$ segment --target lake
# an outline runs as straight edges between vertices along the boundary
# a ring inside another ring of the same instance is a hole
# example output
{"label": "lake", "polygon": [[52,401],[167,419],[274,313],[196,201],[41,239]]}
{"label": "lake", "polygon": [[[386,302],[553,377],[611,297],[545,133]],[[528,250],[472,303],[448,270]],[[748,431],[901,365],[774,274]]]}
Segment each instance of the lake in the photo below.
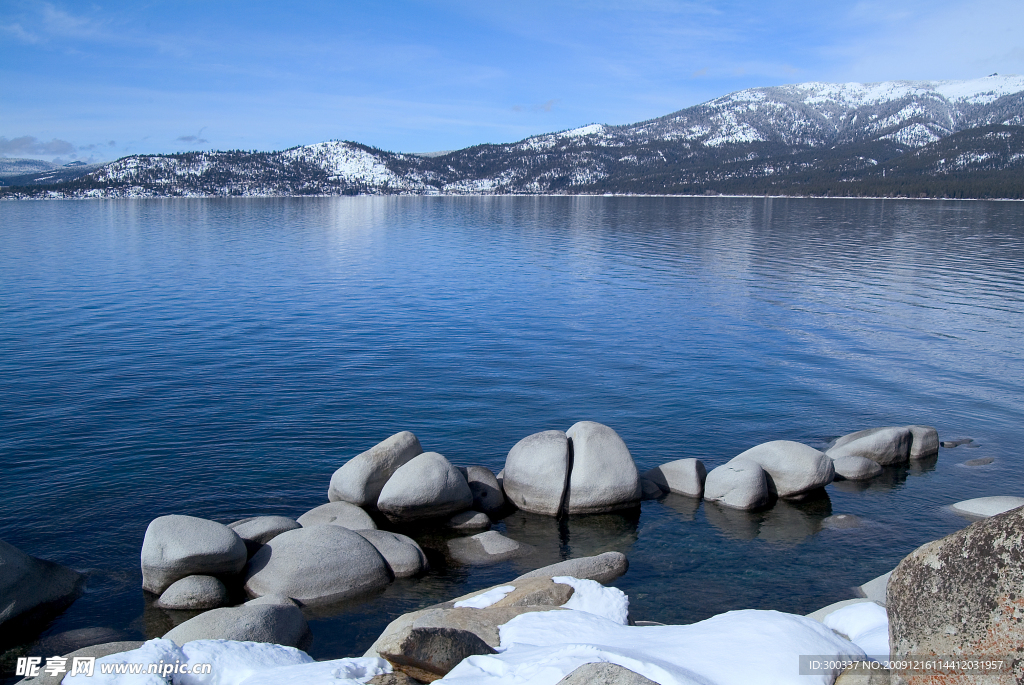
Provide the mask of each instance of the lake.
{"label": "lake", "polygon": [[[732,512],[677,496],[646,502],[635,512],[564,521],[515,513],[494,528],[538,549],[533,557],[484,568],[446,566],[437,536],[421,536],[435,568],[424,578],[396,582],[383,594],[311,620],[315,658],[360,655],[393,617],[562,559],[614,549],[628,554],[631,570],[614,584],[629,594],[634,619],[687,623],[735,608],[768,608],[803,614],[851,595],[849,589],[888,571],[917,546],[967,525],[945,506],[984,494],[1024,495],[1024,357],[1024,203],[1000,202],[714,198],[475,197],[298,198],[0,202],[0,458],[5,484],[0,506],[0,538],[29,553],[89,572],[87,592],[48,628],[47,634],[89,626],[112,626],[140,639],[161,634],[184,617],[154,609],[141,589],[139,554],[145,527],[156,516],[178,512],[227,522],[264,513],[295,517],[325,501],[330,475],[349,458],[402,429],[456,463],[500,469],[510,448],[525,435],[589,420],[605,423],[620,433],[641,470],[678,458],[699,456],[710,469],[763,441],[788,438],[822,449],[837,436],[868,427],[917,423],[937,426],[941,440],[971,437],[974,443],[940,451],[939,459],[887,471],[870,484],[834,483],[825,497],[755,513]],[[853,514],[865,520],[860,528],[833,530],[820,525],[829,514]],[[993,462],[973,468],[962,463],[982,456]]]}

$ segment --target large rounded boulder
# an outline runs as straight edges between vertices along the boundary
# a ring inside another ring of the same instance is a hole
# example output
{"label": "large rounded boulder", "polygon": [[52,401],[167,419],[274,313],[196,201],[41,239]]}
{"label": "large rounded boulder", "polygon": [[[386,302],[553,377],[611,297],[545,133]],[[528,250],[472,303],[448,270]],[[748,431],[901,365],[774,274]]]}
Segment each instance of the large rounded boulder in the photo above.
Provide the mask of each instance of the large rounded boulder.
{"label": "large rounded boulder", "polygon": [[705,483],[704,499],[735,509],[750,510],[762,507],[770,503],[770,494],[765,471],[758,463],[737,457],[708,473]]}
{"label": "large rounded boulder", "polygon": [[[888,580],[886,605],[889,621],[891,657],[896,661],[912,656],[942,655],[946,657],[974,659],[981,657],[1005,658],[1013,665],[1012,674],[967,676],[947,682],[968,683],[1020,683],[1024,677],[1024,551],[1024,508],[1018,508],[973,524],[940,540],[923,545],[901,561]],[[893,683],[932,683],[928,676],[893,672]]]}
{"label": "large rounded boulder", "polygon": [[768,486],[770,494],[786,499],[799,499],[811,492],[827,485],[833,481],[835,472],[832,460],[823,453],[801,443],[785,440],[777,440],[758,445],[734,457],[759,464],[768,476]]}
{"label": "large rounded boulder", "polygon": [[909,457],[912,460],[926,459],[936,456],[939,450],[939,442],[937,430],[933,426],[911,425],[906,427],[911,431],[912,439]]}
{"label": "large rounded boulder", "polygon": [[374,546],[358,533],[341,526],[331,525],[319,525],[282,533],[271,540],[252,558],[246,571],[245,590],[250,596],[281,595],[308,606],[326,605],[383,589],[391,582],[392,576],[385,560]]}
{"label": "large rounded boulder", "polygon": [[144,589],[159,595],[176,581],[189,575],[230,576],[241,572],[245,565],[247,557],[246,544],[233,530],[222,524],[202,518],[180,515],[167,515],[153,520],[148,526],[142,546],[141,561]]}
{"label": "large rounded boulder", "polygon": [[905,464],[909,459],[914,437],[910,427],[887,427],[867,429],[840,437],[826,453],[830,458],[835,459],[847,456],[861,456],[872,460],[882,466]]}
{"label": "large rounded boulder", "polygon": [[569,443],[565,432],[550,430],[533,434],[522,439],[508,453],[503,471],[501,485],[508,500],[518,508],[529,512],[555,516],[560,512],[569,475]]}
{"label": "large rounded boulder", "polygon": [[608,426],[590,421],[582,421],[575,424],[565,433],[571,443],[571,469],[565,510],[570,514],[597,513],[613,511],[638,505],[642,497],[640,478],[631,454],[620,436]]}
{"label": "large rounded boulder", "polygon": [[372,507],[376,505],[382,489],[397,469],[415,457],[423,453],[422,447],[414,434],[408,431],[403,431],[390,437],[366,451],[354,457],[336,471],[331,479],[328,495],[330,501],[346,501],[361,507]]}
{"label": "large rounded boulder", "polygon": [[471,507],[473,500],[473,494],[463,474],[440,453],[429,452],[417,456],[396,470],[384,487],[377,502],[377,508],[393,521],[408,521],[450,516]]}
{"label": "large rounded boulder", "polygon": [[230,640],[234,641],[267,643],[297,647],[308,632],[308,626],[301,609],[293,604],[275,603],[220,608],[205,612],[180,624],[165,634],[163,638],[171,641],[180,646],[196,640]]}

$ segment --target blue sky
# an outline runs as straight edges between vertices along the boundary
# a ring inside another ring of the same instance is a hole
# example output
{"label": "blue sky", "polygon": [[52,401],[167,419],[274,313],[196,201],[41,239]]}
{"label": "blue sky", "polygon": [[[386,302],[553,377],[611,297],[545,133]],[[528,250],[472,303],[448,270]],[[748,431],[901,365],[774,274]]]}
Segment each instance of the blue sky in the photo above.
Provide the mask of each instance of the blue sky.
{"label": "blue sky", "polygon": [[899,79],[957,79],[1024,72],[1024,4],[1018,0],[980,3],[902,0],[843,3],[795,2],[548,1],[484,2],[394,0],[390,2],[191,2],[185,1],[81,2],[0,0],[0,156],[67,160],[106,160],[138,152],[157,153],[203,149],[280,149],[332,139],[353,140],[393,151],[422,152],[509,141],[593,123],[622,124],[653,118],[742,88],[808,81],[875,81]]}

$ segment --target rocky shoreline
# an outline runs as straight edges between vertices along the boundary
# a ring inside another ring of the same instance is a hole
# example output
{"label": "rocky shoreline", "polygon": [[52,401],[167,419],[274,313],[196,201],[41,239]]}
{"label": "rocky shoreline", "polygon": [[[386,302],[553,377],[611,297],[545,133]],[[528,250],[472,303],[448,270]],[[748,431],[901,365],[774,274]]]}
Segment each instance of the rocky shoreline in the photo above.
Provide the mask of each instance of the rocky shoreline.
{"label": "rocky shoreline", "polygon": [[[204,611],[150,642],[91,645],[89,655],[116,661],[155,656],[180,663],[216,656],[226,669],[244,645],[267,645],[283,651],[264,654],[264,671],[289,666],[288,682],[427,682],[440,678],[454,682],[505,682],[486,669],[508,669],[509,654],[536,635],[595,631],[595,639],[612,641],[594,652],[620,658],[554,659],[560,666],[535,682],[737,682],[726,672],[683,678],[696,662],[669,662],[649,668],[652,659],[635,630],[678,629],[676,638],[700,641],[734,620],[733,633],[760,622],[783,637],[767,651],[785,653],[787,641],[822,647],[821,653],[856,661],[879,655],[918,654],[928,632],[919,628],[930,614],[907,586],[931,585],[948,594],[947,581],[904,566],[925,548],[908,556],[895,572],[865,585],[863,600],[841,602],[804,617],[765,611],[730,612],[687,626],[652,626],[630,620],[626,595],[603,586],[625,573],[629,562],[618,552],[566,561],[525,574],[507,583],[408,614],[391,623],[363,658],[313,662],[302,650],[311,640],[306,617],[381,590],[397,578],[417,578],[429,569],[428,555],[411,534],[431,528],[447,531],[445,557],[458,565],[487,565],[529,554],[530,547],[488,528],[515,509],[553,517],[622,511],[671,492],[736,510],[752,510],[811,497],[835,479],[866,480],[879,476],[885,467],[936,458],[940,444],[934,427],[918,426],[872,428],[841,437],[823,452],[797,442],[779,440],[757,445],[709,472],[699,459],[677,459],[640,474],[624,442],[611,427],[584,420],[563,431],[546,431],[528,436],[512,447],[500,474],[480,466],[456,467],[438,452],[425,452],[412,432],[398,433],[345,463],[331,478],[327,502],[294,519],[270,514],[225,524],[185,515],[162,516],[149,523],[140,553],[144,588],[160,608]],[[1024,522],[1024,498],[996,497],[957,503],[953,510],[982,520],[966,530],[996,526],[994,534],[968,536],[973,568],[1010,556],[991,573],[964,569],[955,582],[980,586],[972,601],[994,604],[1011,617],[998,623],[997,639],[980,628],[970,633],[980,646],[1010,649],[1017,634],[1017,598],[1007,590],[994,599],[986,594],[993,584],[1009,588],[1024,564],[1021,537],[1005,519]],[[5,606],[0,631],[30,630],[72,603],[81,587],[80,575],[0,543],[4,575],[0,590]],[[113,680],[66,678],[64,682],[269,683],[256,669],[241,679],[238,673],[202,680],[175,674],[159,680]],[[793,682],[866,683],[881,672],[840,674],[841,668],[816,680],[795,676]],[[950,609],[964,625],[980,613]],[[946,640],[937,654],[957,654],[955,641]],[[928,682],[912,676],[893,675],[892,682]]]}

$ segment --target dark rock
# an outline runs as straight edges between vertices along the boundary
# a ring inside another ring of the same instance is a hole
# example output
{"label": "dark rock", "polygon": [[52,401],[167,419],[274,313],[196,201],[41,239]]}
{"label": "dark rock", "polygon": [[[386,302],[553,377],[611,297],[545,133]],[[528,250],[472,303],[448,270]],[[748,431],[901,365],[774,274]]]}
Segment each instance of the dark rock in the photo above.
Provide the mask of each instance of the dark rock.
{"label": "dark rock", "polygon": [[46,622],[69,606],[80,594],[84,577],[76,571],[58,564],[28,555],[7,543],[0,540],[0,643],[12,641],[14,636],[23,637],[23,632],[34,632],[42,628]]}
{"label": "dark rock", "polygon": [[393,672],[393,673],[378,675],[367,681],[367,685],[422,685],[423,681],[418,680],[402,672]]}
{"label": "dark rock", "polygon": [[46,656],[62,655],[91,646],[123,641],[131,636],[123,631],[107,627],[92,627],[70,630],[50,635],[38,641],[29,651],[29,655],[48,657]]}
{"label": "dark rock", "polygon": [[464,659],[473,655],[497,653],[493,648],[472,632],[453,628],[437,627],[414,627],[410,626],[391,636],[376,647],[380,656],[392,664],[393,668],[425,682],[431,682],[444,676]]}
{"label": "dark rock", "polygon": [[[1024,509],[1016,509],[973,524],[940,540],[922,546],[903,559],[893,572],[888,585],[888,609],[891,655],[895,661],[911,655],[978,656],[1008,657],[1014,661],[1012,676],[964,675],[956,683],[1024,683],[1024,513]],[[895,684],[934,682],[926,677],[893,672]]]}

